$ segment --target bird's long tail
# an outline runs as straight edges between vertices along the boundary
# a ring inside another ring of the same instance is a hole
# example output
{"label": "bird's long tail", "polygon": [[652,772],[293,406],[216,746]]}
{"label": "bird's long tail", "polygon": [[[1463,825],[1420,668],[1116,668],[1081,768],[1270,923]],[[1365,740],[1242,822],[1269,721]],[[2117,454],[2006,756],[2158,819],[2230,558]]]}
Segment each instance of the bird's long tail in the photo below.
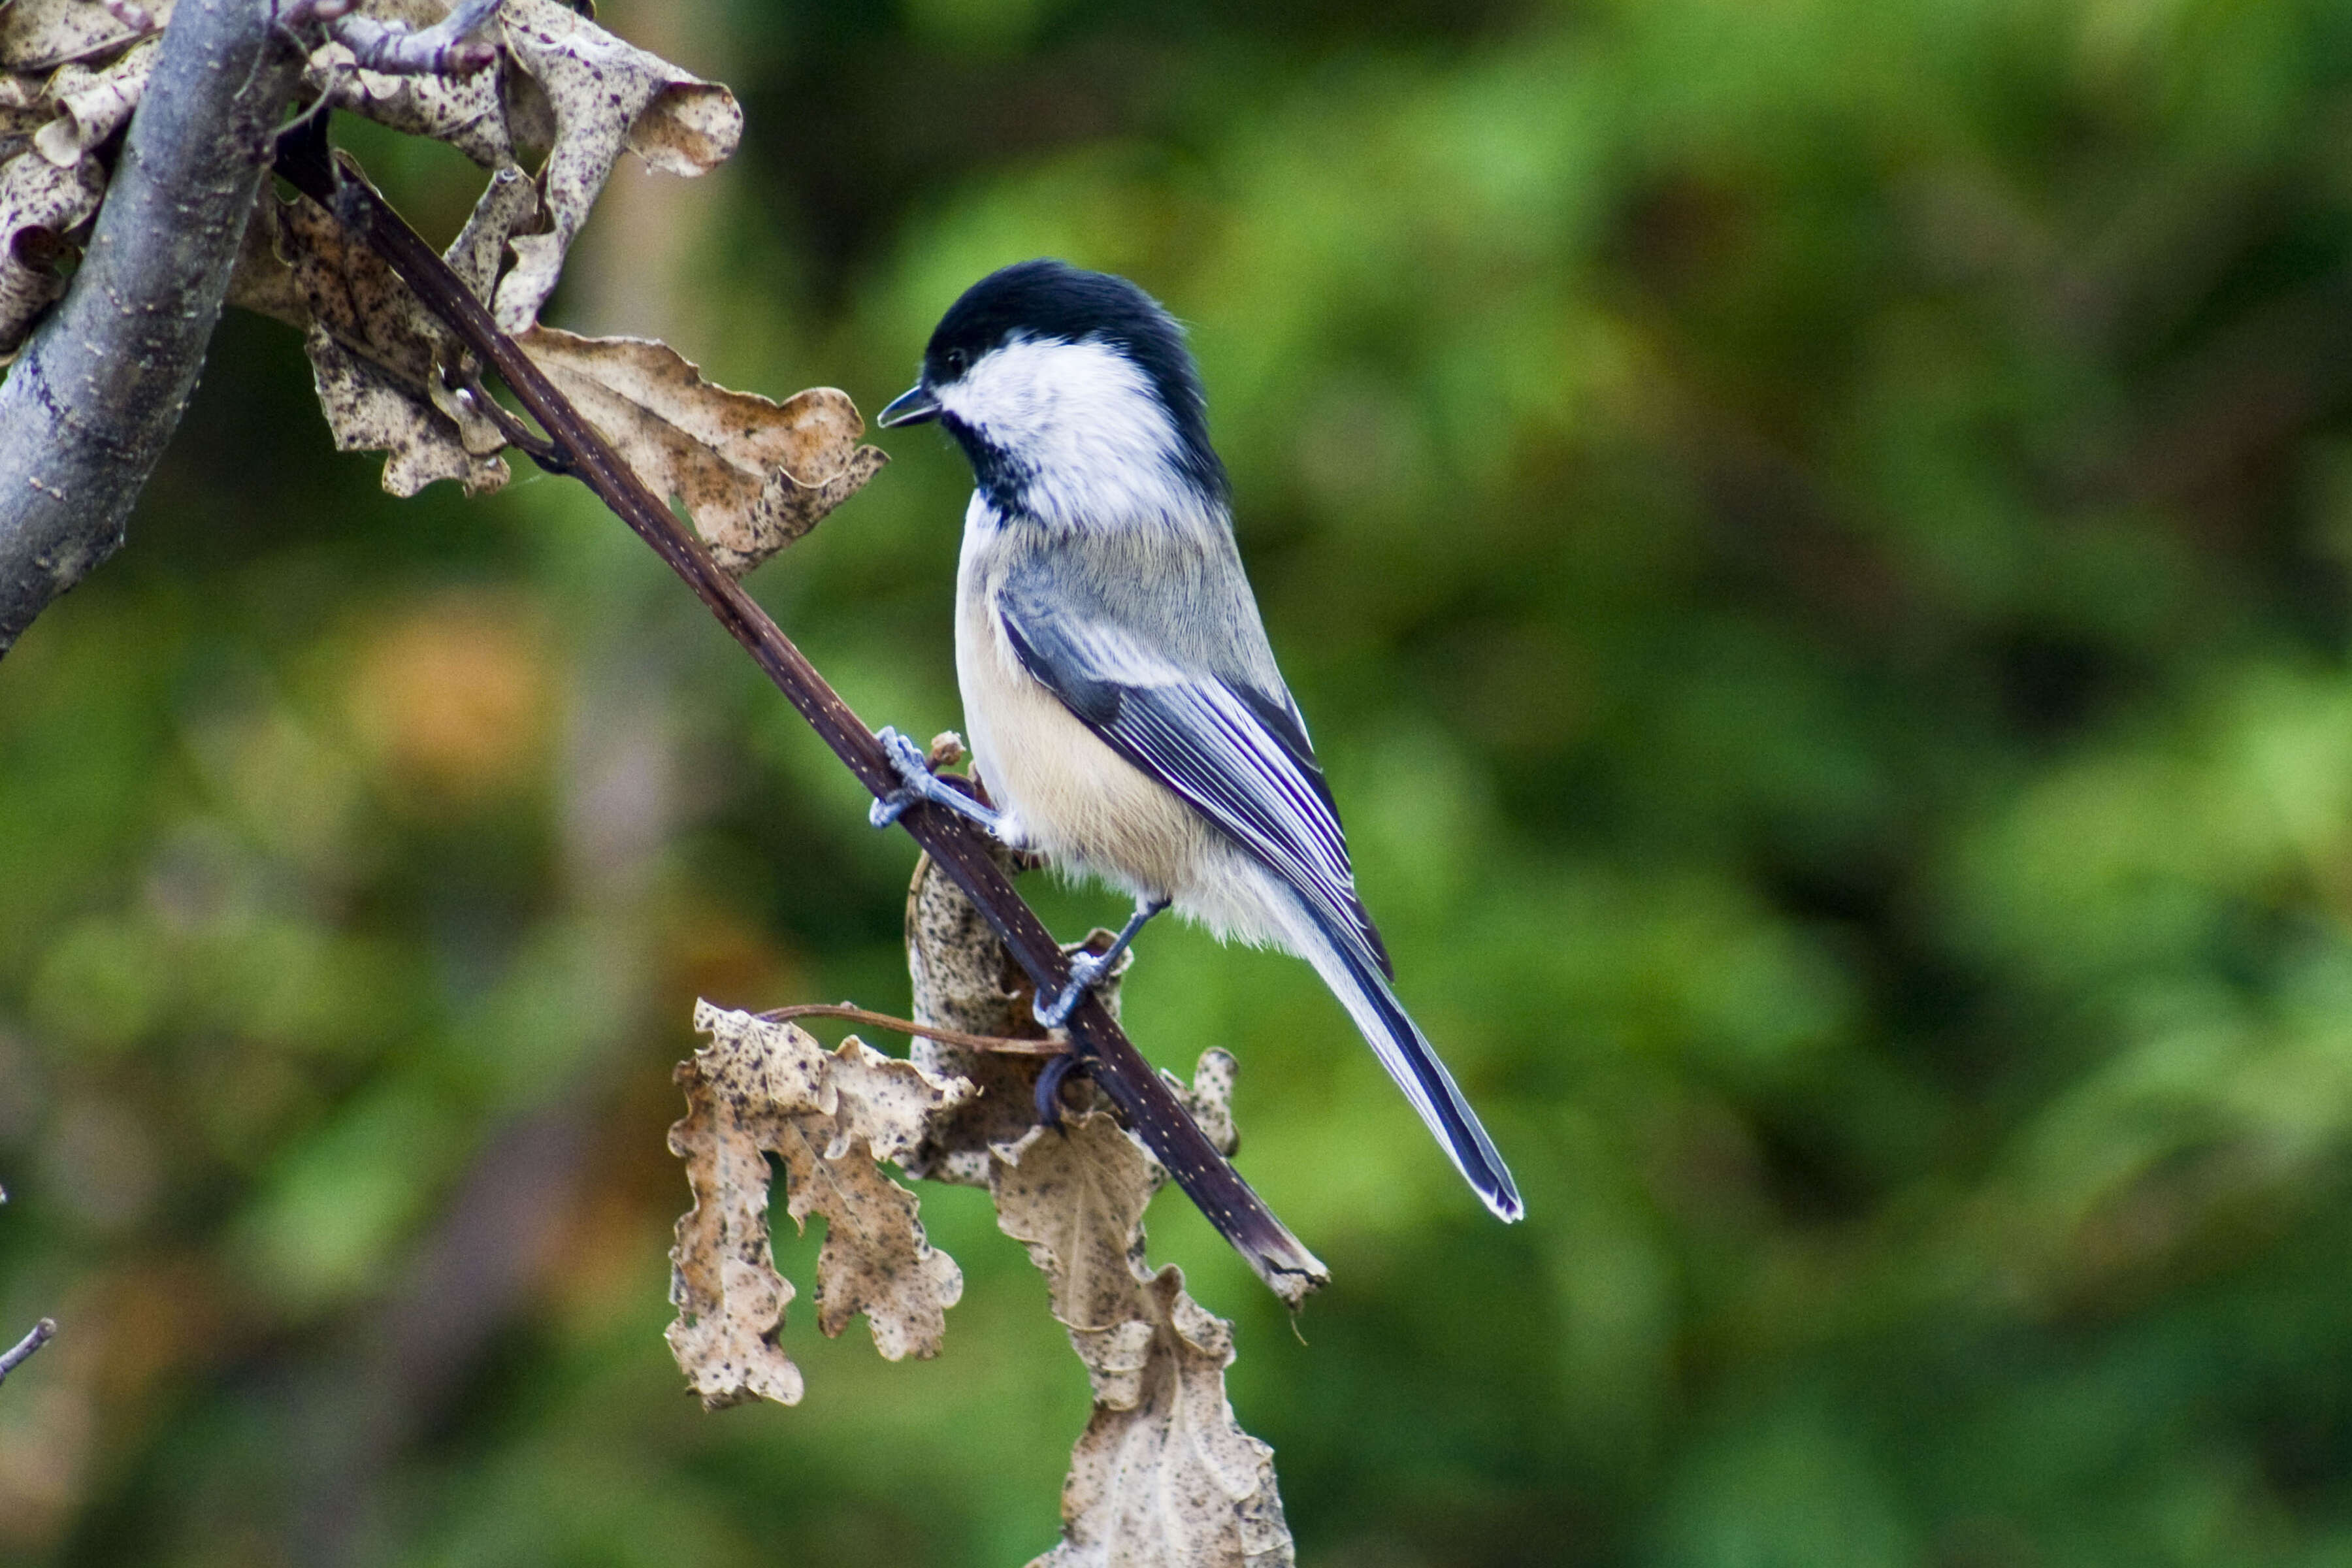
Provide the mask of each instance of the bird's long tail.
{"label": "bird's long tail", "polygon": [[1470,1184],[1496,1215],[1508,1222],[1521,1219],[1524,1210],[1516,1184],[1486,1131],[1431,1045],[1398,1000],[1388,980],[1361,942],[1336,934],[1300,900],[1296,948],[1307,960],[1345,1006],[1357,1026]]}

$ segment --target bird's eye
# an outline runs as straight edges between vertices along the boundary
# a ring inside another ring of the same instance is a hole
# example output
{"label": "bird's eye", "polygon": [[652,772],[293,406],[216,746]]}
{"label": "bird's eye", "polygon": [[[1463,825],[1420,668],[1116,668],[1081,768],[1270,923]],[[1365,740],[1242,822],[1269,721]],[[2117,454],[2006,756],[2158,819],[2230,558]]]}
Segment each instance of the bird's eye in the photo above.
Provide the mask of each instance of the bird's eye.
{"label": "bird's eye", "polygon": [[968,355],[961,349],[950,349],[942,355],[942,364],[950,379],[960,377],[968,367]]}

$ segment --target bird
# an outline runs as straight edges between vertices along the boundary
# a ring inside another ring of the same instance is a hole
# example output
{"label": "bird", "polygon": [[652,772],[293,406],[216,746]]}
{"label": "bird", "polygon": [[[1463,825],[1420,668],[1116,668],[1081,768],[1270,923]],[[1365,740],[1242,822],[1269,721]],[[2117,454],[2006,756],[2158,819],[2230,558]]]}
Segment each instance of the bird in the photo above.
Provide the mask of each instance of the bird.
{"label": "bird", "polygon": [[1517,1187],[1477,1116],[1394,992],[1392,961],[1358,892],[1341,822],[1300,711],[1279,670],[1237,550],[1227,473],[1210,440],[1204,387],[1181,324],[1144,289],[1122,277],[1042,258],[1004,267],[972,284],[948,310],[927,343],[917,384],[877,416],[885,429],[937,422],[961,449],[974,475],[958,567],[953,644],[970,752],[992,807],[934,777],[923,749],[892,728],[879,735],[903,785],[876,801],[871,819],[881,827],[919,799],[959,812],[1066,873],[1090,876],[1134,896],[1135,911],[1108,952],[1074,959],[1069,984],[1034,1005],[1041,1023],[1058,1028],[1150,920],[1168,907],[1222,938],[1276,947],[1306,959],[1333,993],[1474,1191],[1504,1221],[1523,1215]]}

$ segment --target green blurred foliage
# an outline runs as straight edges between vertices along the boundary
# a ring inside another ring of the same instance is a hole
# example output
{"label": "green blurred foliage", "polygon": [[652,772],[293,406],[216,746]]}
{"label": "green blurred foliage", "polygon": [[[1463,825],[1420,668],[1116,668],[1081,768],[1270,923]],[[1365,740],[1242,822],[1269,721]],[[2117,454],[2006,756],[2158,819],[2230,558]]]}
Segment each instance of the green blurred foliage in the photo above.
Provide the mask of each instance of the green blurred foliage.
{"label": "green blurred foliage", "polygon": [[[607,17],[742,93],[751,130],[738,164],[698,186],[620,181],[553,313],[568,324],[667,334],[730,385],[843,384],[869,410],[903,386],[936,314],[982,270],[1042,252],[1130,273],[1193,323],[1250,564],[1413,1005],[1484,1110],[1527,1189],[1530,1219],[1505,1230],[1472,1202],[1303,964],[1155,927],[1128,992],[1131,1027],[1162,1062],[1236,1050],[1246,1173],[1336,1272],[1300,1335],[1174,1195],[1154,1209],[1155,1244],[1239,1330],[1236,1411],[1270,1442],[1308,1564],[1633,1563],[1681,1568],[2347,1563],[2352,1549],[2352,10],[2308,0],[1592,0],[1592,4],[911,0],[902,7],[639,0]],[[291,335],[235,320],[127,549],[0,665],[0,1328],[54,1312],[60,1336],[0,1393],[0,1556],[36,1564],[1016,1563],[1046,1545],[1086,1389],[1035,1279],[976,1194],[927,1189],[925,1218],[969,1277],[939,1363],[892,1366],[792,1315],[805,1405],[702,1415],[663,1350],[667,1227],[687,1194],[663,1144],[691,1000],[902,1002],[903,838],[866,832],[855,787],[660,567],[573,485],[530,479],[489,501],[377,495],[371,461],[331,456]],[[752,584],[865,715],[925,732],[956,723],[947,625],[963,468],[922,430],[875,485]],[[470,193],[450,160],[344,128],[420,222],[452,228]],[[1111,896],[1032,880],[1066,932],[1121,912]]]}

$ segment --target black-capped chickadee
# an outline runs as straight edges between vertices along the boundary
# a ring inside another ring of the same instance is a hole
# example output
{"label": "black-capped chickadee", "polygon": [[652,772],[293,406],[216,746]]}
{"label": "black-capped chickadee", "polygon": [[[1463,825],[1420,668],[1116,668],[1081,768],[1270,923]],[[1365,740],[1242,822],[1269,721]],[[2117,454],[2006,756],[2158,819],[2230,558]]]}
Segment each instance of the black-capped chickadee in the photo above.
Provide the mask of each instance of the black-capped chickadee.
{"label": "black-capped chickadee", "polygon": [[1108,953],[1078,961],[1070,987],[1037,1005],[1040,1020],[1057,1027],[1153,913],[1170,906],[1223,937],[1278,946],[1312,963],[1475,1191],[1506,1221],[1523,1213],[1513,1180],[1460,1089],[1392,992],[1391,960],[1357,893],[1341,826],[1299,711],[1278,670],[1236,550],[1225,470],[1208,439],[1203,391],[1179,324],[1132,282],[1049,259],[1010,266],[977,282],[947,312],[929,342],[919,384],[880,414],[882,427],[938,420],[963,448],[975,473],[959,570],[955,650],[969,742],[995,812],[930,777],[920,749],[891,730],[882,733],[908,787],[874,809],[881,826],[919,796],[974,817],[1012,845],[1127,889],[1138,907]]}

